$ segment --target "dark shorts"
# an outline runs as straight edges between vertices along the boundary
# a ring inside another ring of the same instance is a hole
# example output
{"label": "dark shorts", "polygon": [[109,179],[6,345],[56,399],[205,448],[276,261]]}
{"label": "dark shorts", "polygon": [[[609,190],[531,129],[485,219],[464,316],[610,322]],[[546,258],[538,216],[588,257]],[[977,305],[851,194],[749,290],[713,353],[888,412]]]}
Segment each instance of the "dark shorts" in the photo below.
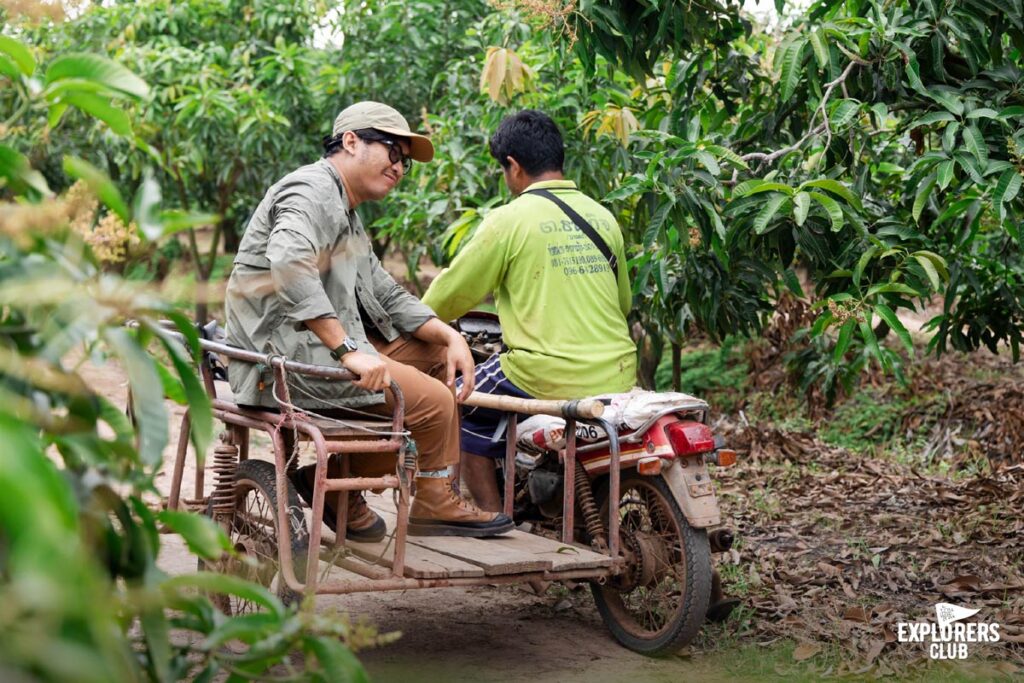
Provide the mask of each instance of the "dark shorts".
{"label": "dark shorts", "polygon": [[[462,413],[461,430],[461,450],[473,454],[493,458],[503,458],[505,454],[506,434],[505,413],[483,408],[464,408]],[[499,356],[497,354],[475,367],[475,392],[523,398],[533,398],[506,378],[500,366]],[[461,380],[459,380],[457,390],[461,388]]]}

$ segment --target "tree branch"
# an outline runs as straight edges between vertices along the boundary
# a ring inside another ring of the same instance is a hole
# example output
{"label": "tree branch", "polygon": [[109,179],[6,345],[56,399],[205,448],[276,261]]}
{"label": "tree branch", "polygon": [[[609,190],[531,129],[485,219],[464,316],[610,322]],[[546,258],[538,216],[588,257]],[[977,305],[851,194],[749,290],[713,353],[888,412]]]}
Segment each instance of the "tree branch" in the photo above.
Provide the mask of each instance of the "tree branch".
{"label": "tree branch", "polygon": [[[756,152],[746,154],[741,157],[744,161],[760,161],[759,167],[770,164],[779,158],[799,148],[810,138],[824,132],[826,133],[826,149],[831,145],[832,133],[826,108],[829,99],[836,86],[843,84],[849,76],[855,66],[869,63],[857,57],[857,61],[850,61],[840,76],[827,84],[820,103],[813,113],[809,122],[809,129],[802,137],[792,144],[770,153]],[[820,112],[823,121],[815,127],[814,122]]]}

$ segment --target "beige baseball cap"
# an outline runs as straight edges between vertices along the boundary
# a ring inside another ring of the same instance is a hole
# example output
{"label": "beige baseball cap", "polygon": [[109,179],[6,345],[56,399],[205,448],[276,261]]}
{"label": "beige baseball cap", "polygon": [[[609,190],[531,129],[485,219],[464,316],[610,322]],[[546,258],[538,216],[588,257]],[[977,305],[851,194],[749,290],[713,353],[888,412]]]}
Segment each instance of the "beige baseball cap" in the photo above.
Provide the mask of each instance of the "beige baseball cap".
{"label": "beige baseball cap", "polygon": [[396,110],[388,105],[371,101],[364,101],[349,106],[340,112],[334,121],[333,135],[336,136],[344,132],[369,128],[408,139],[410,143],[410,158],[420,162],[430,162],[434,155],[434,148],[429,138],[412,132],[405,118]]}

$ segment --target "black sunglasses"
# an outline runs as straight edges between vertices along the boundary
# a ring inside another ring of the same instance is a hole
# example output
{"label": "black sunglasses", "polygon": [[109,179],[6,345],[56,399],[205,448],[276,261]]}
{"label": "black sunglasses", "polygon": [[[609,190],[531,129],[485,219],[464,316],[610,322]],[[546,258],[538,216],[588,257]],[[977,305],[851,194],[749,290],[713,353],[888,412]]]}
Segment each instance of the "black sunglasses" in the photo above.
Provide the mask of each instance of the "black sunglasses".
{"label": "black sunglasses", "polygon": [[389,160],[392,164],[401,162],[403,169],[403,174],[409,174],[412,164],[412,158],[404,153],[399,142],[394,139],[376,131],[357,131],[356,134],[359,138],[367,142],[377,142],[384,145],[388,148],[388,156]]}

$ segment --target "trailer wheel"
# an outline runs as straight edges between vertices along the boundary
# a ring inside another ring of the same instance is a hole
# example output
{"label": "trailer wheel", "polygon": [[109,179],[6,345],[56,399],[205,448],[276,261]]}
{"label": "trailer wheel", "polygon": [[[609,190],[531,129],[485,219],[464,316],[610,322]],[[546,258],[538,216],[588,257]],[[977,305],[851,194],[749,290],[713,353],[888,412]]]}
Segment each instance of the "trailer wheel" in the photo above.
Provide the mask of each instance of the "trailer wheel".
{"label": "trailer wheel", "polygon": [[[281,574],[278,548],[277,489],[274,463],[258,460],[245,460],[238,465],[235,483],[235,505],[227,533],[237,553],[237,557],[228,557],[212,563],[199,558],[199,569],[228,573],[257,583],[275,592],[285,605],[300,602],[303,595],[288,588]],[[304,582],[309,538],[301,505],[297,494],[289,481],[286,494],[293,569],[297,579]],[[216,594],[212,598],[216,606],[229,616],[257,611],[259,604],[236,595]],[[213,517],[212,500],[206,514]]]}

